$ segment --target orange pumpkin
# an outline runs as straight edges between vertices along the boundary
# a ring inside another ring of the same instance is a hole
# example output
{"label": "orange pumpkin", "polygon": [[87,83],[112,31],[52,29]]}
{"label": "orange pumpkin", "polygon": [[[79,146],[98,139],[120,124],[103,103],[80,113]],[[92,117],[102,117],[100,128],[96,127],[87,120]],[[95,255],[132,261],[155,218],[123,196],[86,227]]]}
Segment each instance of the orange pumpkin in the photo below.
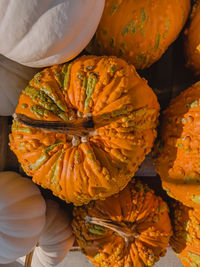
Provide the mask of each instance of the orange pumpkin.
{"label": "orange pumpkin", "polygon": [[200,82],[198,82],[183,92],[177,97],[172,100],[168,108],[163,113],[160,135],[160,144],[158,157],[155,161],[157,171],[161,177],[163,186],[164,188],[170,196],[182,202],[187,206],[188,206],[200,209],[200,138],[199,140],[200,130],[199,126],[200,122]]}
{"label": "orange pumpkin", "polygon": [[140,78],[132,65],[128,65],[125,61],[114,57],[84,56],[68,64],[54,66],[44,70],[36,75],[22,92],[18,104],[10,138],[10,146],[17,156],[25,172],[32,177],[34,182],[44,187],[52,190],[54,194],[67,202],[72,202],[76,205],[81,205],[93,199],[101,199],[118,192],[126,186],[145,157],[151,150],[156,134],[157,118],[159,114],[159,105],[155,95],[145,80]]}
{"label": "orange pumpkin", "polygon": [[103,15],[96,33],[87,49],[90,53],[101,55],[113,55],[120,56],[129,61],[138,69],[142,69],[150,66],[160,58],[172,42],[177,38],[187,19],[190,9],[190,0],[142,0],[138,1],[134,0],[107,0],[105,4]]}
{"label": "orange pumpkin", "polygon": [[191,13],[191,18],[189,27],[185,30],[185,51],[187,59],[187,66],[194,70],[197,75],[200,75],[200,1],[197,1],[193,8],[192,15]]}
{"label": "orange pumpkin", "polygon": [[160,197],[156,196],[152,190],[147,186],[138,181],[135,184],[131,183],[122,191],[118,194],[103,200],[92,201],[88,205],[74,208],[74,217],[72,225],[77,241],[82,250],[95,266],[101,267],[105,266],[118,267],[130,266],[131,267],[137,267],[152,266],[160,257],[165,255],[167,245],[172,234],[170,220],[168,214],[168,208],[166,204]]}
{"label": "orange pumpkin", "polygon": [[181,261],[185,267],[200,267],[200,213],[194,210],[183,205],[179,202],[174,203],[172,210],[173,228],[173,236],[171,237],[170,244],[177,254]]}

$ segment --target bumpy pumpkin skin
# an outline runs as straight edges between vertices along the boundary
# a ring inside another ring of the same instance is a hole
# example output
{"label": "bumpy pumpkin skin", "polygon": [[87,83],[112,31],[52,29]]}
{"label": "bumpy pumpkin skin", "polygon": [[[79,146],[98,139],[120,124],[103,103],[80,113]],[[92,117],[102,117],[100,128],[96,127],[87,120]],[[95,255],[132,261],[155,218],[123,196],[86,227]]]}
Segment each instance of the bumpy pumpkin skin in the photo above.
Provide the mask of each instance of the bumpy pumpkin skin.
{"label": "bumpy pumpkin skin", "polygon": [[[145,80],[140,78],[132,65],[128,65],[125,61],[114,57],[83,56],[67,66],[59,65],[46,69],[34,77],[27,88],[23,90],[15,113],[25,114],[29,118],[48,121],[64,121],[75,125],[77,117],[92,116],[94,122],[101,126],[90,131],[88,137],[79,137],[61,133],[53,133],[48,131],[26,127],[18,122],[14,121],[10,138],[10,146],[17,156],[20,163],[27,174],[33,177],[33,181],[42,186],[51,189],[53,193],[68,202],[72,202],[76,205],[81,205],[93,199],[102,199],[122,190],[127,184],[145,157],[150,151],[156,135],[157,118],[159,114],[159,105],[155,95]],[[101,127],[102,120],[106,125]]]}
{"label": "bumpy pumpkin skin", "polygon": [[185,204],[187,206],[200,209],[200,159],[199,155],[200,147],[200,142],[199,138],[200,134],[199,122],[200,116],[200,107],[199,103],[200,97],[200,82],[198,82],[183,92],[177,97],[172,100],[168,108],[163,113],[160,136],[160,144],[158,157],[155,161],[157,171],[161,177],[163,186],[169,195]]}
{"label": "bumpy pumpkin skin", "polygon": [[193,10],[191,15],[191,19],[189,27],[185,30],[185,50],[187,61],[187,66],[191,68],[197,75],[200,75],[200,1],[196,1],[198,2],[194,5]]}
{"label": "bumpy pumpkin skin", "polygon": [[122,57],[130,62],[138,69],[143,69],[150,66],[161,57],[171,43],[177,38],[187,19],[190,9],[190,0],[142,0],[138,1],[128,0],[107,0],[105,4],[103,15],[96,33],[93,39],[87,48],[88,51],[94,54],[101,55],[114,55]]}
{"label": "bumpy pumpkin skin", "polygon": [[[100,267],[104,266],[121,267],[127,266],[132,267],[152,266],[160,257],[165,255],[167,245],[172,234],[170,220],[168,214],[168,208],[165,202],[160,197],[156,196],[152,190],[148,186],[144,185],[140,182],[136,182],[135,184],[131,183],[122,191],[118,194],[103,200],[92,201],[88,205],[74,208],[74,218],[72,224],[77,241],[82,250],[92,262],[96,266]],[[104,219],[108,219],[120,226],[130,229],[135,225],[135,229],[132,231],[133,235],[130,239],[128,245],[125,244],[124,238],[114,231],[104,227],[87,222],[87,217],[94,217]],[[138,235],[134,238],[135,232]]]}
{"label": "bumpy pumpkin skin", "polygon": [[200,267],[200,213],[194,210],[183,205],[179,201],[173,204],[172,212],[173,226],[173,235],[170,240],[170,244],[178,256],[185,267]]}

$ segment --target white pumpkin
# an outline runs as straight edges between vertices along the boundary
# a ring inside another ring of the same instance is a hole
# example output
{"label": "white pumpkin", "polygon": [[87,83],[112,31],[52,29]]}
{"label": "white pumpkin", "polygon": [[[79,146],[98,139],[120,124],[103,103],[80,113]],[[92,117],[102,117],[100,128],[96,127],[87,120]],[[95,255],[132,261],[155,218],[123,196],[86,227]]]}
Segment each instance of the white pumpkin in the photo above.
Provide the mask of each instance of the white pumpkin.
{"label": "white pumpkin", "polygon": [[38,246],[35,249],[32,260],[32,267],[46,267],[55,266],[63,260],[69,250],[72,246],[74,242],[74,237],[71,226],[71,221],[66,211],[62,210],[56,202],[49,200],[47,200],[46,204],[47,208],[46,215],[46,223],[42,233],[38,242]]}
{"label": "white pumpkin", "polygon": [[3,116],[8,116],[13,114],[16,107],[21,90],[25,88],[26,87],[28,83],[39,70],[37,69],[24,66],[6,58],[6,57],[0,55],[0,115]]}
{"label": "white pumpkin", "polygon": [[35,67],[42,67],[62,63],[71,59],[81,52],[89,42],[96,30],[102,14],[105,0],[34,0],[22,0],[18,1],[14,0],[1,0],[0,15],[0,53],[13,60],[24,65]]}
{"label": "white pumpkin", "polygon": [[0,172],[0,263],[4,263],[3,264],[15,261],[18,257],[23,256],[29,253],[33,248],[36,244],[38,240],[45,223],[45,213],[46,207],[44,199],[41,195],[39,190],[35,184],[30,180],[26,178],[22,178],[19,174],[12,172]]}

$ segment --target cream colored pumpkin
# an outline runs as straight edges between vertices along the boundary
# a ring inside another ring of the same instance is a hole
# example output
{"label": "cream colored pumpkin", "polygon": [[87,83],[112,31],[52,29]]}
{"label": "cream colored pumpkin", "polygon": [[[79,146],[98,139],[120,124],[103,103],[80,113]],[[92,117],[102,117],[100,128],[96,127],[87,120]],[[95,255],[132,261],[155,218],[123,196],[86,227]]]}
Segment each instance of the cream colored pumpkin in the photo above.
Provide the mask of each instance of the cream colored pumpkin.
{"label": "cream colored pumpkin", "polygon": [[41,195],[39,190],[35,184],[31,180],[22,177],[18,174],[13,172],[0,172],[0,263],[7,263],[15,261],[18,257],[23,256],[30,252],[36,244],[38,240],[45,223],[45,213],[46,207],[44,199]]}
{"label": "cream colored pumpkin", "polygon": [[8,116],[13,114],[15,109],[17,105],[18,99],[21,92],[27,85],[30,79],[32,79],[34,75],[38,72],[38,69],[27,67],[10,60],[5,57],[1,55],[0,56],[0,115],[3,116]]}
{"label": "cream colored pumpkin", "polygon": [[1,0],[0,17],[0,53],[13,60],[24,65],[35,67],[40,67],[52,65],[65,62],[73,58],[82,51],[89,42],[96,30],[102,14],[105,0],[47,0],[43,1],[39,0],[20,0],[20,2],[15,0]]}
{"label": "cream colored pumpkin", "polygon": [[47,200],[46,204],[47,208],[46,215],[46,223],[42,233],[38,242],[38,246],[35,249],[33,256],[32,263],[32,267],[45,267],[56,266],[59,262],[63,260],[66,255],[68,251],[72,246],[74,242],[74,235],[73,235],[69,217],[66,211],[62,210],[56,202],[49,200]]}

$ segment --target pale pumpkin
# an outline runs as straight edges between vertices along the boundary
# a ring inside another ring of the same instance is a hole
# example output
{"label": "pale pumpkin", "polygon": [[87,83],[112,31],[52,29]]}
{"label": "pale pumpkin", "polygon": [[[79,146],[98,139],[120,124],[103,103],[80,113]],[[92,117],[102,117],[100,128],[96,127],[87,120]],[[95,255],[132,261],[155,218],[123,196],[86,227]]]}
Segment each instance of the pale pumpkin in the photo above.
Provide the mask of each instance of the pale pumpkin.
{"label": "pale pumpkin", "polygon": [[90,40],[95,32],[102,14],[104,5],[104,0],[50,0],[40,1],[42,0],[20,0],[20,4],[15,0],[1,0],[0,20],[0,54],[1,54],[23,65],[34,67],[40,67],[52,65],[65,62],[73,58],[83,50]]}
{"label": "pale pumpkin", "polygon": [[164,53],[172,42],[177,38],[187,19],[190,9],[190,0],[111,0],[106,0],[104,11],[96,33],[93,39],[87,48],[88,52],[98,55],[113,55],[122,57],[130,62],[138,69],[142,69],[148,67],[158,60]]}
{"label": "pale pumpkin", "polygon": [[36,75],[26,88],[22,91],[16,111],[10,137],[10,146],[16,155],[24,170],[28,175],[33,176],[33,181],[42,186],[51,189],[53,193],[67,202],[72,202],[76,205],[81,205],[93,199],[102,199],[122,190],[130,180],[145,157],[151,150],[156,134],[157,119],[159,114],[159,106],[156,96],[145,80],[140,78],[132,65],[127,64],[124,60],[113,57],[82,56],[69,64],[55,66],[44,70]]}
{"label": "pale pumpkin", "polygon": [[39,190],[35,184],[31,180],[22,177],[18,174],[13,172],[0,172],[0,242],[0,263],[4,264],[15,261],[16,259],[29,253],[37,243],[40,235],[45,224],[45,215],[46,207],[44,199],[41,195]]}
{"label": "pale pumpkin", "polygon": [[173,229],[173,236],[171,237],[170,244],[185,267],[200,267],[200,213],[197,211],[187,207],[183,205],[179,202],[173,204],[171,211],[172,215]]}
{"label": "pale pumpkin", "polygon": [[28,82],[39,70],[34,68],[30,68],[17,63],[1,55],[0,56],[0,116],[8,116],[13,114],[15,109],[17,105],[18,99],[20,95],[23,88],[25,88]]}
{"label": "pale pumpkin", "polygon": [[194,4],[193,9],[191,14],[190,23],[188,27],[185,31],[185,51],[187,63],[188,68],[189,66],[198,76],[200,73],[200,2],[199,0]]}
{"label": "pale pumpkin", "polygon": [[37,247],[35,249],[33,253],[32,263],[31,267],[46,267],[55,266],[63,260],[69,250],[72,246],[74,242],[74,236],[72,232],[71,224],[71,220],[67,212],[60,208],[56,202],[51,200],[46,200],[46,222],[42,232],[38,241]]}
{"label": "pale pumpkin", "polygon": [[171,225],[169,217],[167,204],[159,197],[155,195],[153,191],[146,185],[138,181],[135,184],[131,183],[122,191],[118,194],[103,200],[92,201],[88,205],[74,208],[74,217],[72,225],[78,244],[82,250],[95,266],[101,267],[105,266],[116,267],[141,267],[152,266],[160,257],[165,255],[167,246],[172,232]]}
{"label": "pale pumpkin", "polygon": [[156,169],[162,180],[162,184],[164,188],[170,196],[182,202],[187,206],[200,209],[200,160],[199,156],[200,146],[200,139],[199,141],[200,131],[199,125],[200,117],[200,82],[197,82],[178,96],[172,100],[168,108],[163,112],[160,135],[160,142],[157,151],[157,157],[155,160]]}

